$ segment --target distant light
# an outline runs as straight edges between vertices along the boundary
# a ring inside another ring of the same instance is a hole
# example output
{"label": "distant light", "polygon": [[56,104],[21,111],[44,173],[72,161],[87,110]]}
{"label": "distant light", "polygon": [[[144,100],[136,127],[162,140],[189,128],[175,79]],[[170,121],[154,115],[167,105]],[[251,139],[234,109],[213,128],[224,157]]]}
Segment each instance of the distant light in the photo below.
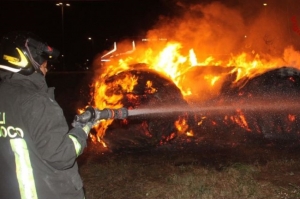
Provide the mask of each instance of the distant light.
{"label": "distant light", "polygon": [[247,35],[245,35],[244,38],[247,38]]}
{"label": "distant light", "polygon": [[89,61],[89,59],[85,60],[88,61]]}
{"label": "distant light", "polygon": [[263,6],[267,6],[267,3],[263,3]]}
{"label": "distant light", "polygon": [[90,37],[88,37],[88,40],[92,40],[92,38]]}
{"label": "distant light", "polygon": [[153,39],[146,38],[142,38],[143,43],[144,42],[149,41],[167,41],[167,38],[163,38]]}
{"label": "distant light", "polygon": [[68,3],[64,4],[60,2],[61,3],[56,3],[56,6],[70,6],[70,4]]}

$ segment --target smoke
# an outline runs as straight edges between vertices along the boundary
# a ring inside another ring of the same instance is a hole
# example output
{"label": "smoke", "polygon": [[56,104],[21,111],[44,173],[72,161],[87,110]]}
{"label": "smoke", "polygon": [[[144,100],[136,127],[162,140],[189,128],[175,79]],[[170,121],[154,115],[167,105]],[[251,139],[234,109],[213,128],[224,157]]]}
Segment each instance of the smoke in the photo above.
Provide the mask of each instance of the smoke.
{"label": "smoke", "polygon": [[[155,38],[161,37],[180,42],[184,44],[183,50],[193,48],[197,55],[201,55],[207,58],[207,55],[224,56],[241,52],[256,53],[261,55],[266,54],[274,56],[282,56],[285,49],[291,46],[298,51],[300,47],[300,35],[295,31],[297,19],[299,19],[299,27],[300,25],[300,18],[299,16],[300,4],[293,0],[281,1],[282,0],[262,1],[258,1],[246,0],[242,1],[234,0],[222,2],[202,1],[181,1],[165,0],[164,3],[174,10],[167,16],[161,16],[158,22],[154,28],[148,31],[148,38]],[[293,16],[296,21],[293,28],[292,20]]]}
{"label": "smoke", "polygon": [[[254,56],[258,54],[261,59],[269,60],[279,58],[284,64],[288,65],[299,64],[295,67],[299,67],[300,59],[295,57],[296,53],[291,51],[300,51],[300,3],[294,0],[288,0],[284,1],[280,0],[259,0],[255,1],[251,0],[228,0],[220,2],[219,1],[203,0],[199,2],[199,0],[161,0],[163,5],[168,9],[163,14],[159,16],[158,21],[154,26],[147,31],[146,36],[149,40],[157,41],[162,38],[183,44],[181,48],[182,54],[187,55],[189,50],[193,49],[198,59],[202,61],[211,56],[218,60],[226,60],[235,55],[242,53],[246,53]],[[131,49],[127,41],[120,41],[118,44],[118,51],[126,52]],[[150,44],[153,51],[164,48],[165,43],[155,43],[153,46]],[[139,44],[139,49],[147,48],[149,46]],[[125,50],[121,50],[123,46]],[[144,37],[145,35],[139,35]]]}
{"label": "smoke", "polygon": [[[285,66],[292,66],[300,69],[300,4],[294,0],[268,0],[264,1],[260,0],[255,1],[251,0],[228,0],[220,2],[207,0],[162,0],[168,10],[159,17],[158,21],[152,28],[147,31],[146,37],[151,41],[159,41],[165,39],[170,42],[174,41],[181,44],[180,49],[182,55],[187,56],[192,48],[197,58],[197,63],[203,63],[209,58],[213,57],[213,61],[208,63],[213,66],[202,64],[208,67],[194,67],[188,68],[184,65],[181,67],[189,70],[182,70],[181,79],[179,83],[184,91],[192,91],[191,100],[203,101],[217,96],[225,81],[233,81],[233,76],[228,80],[229,66],[241,67],[231,60],[242,53],[246,54],[245,62],[250,58],[249,62],[258,59],[262,61],[264,68],[269,69]],[[157,69],[161,66],[154,62],[148,63],[146,57],[157,57],[166,44],[163,40],[163,42],[143,42],[137,45],[137,49],[133,54],[119,53],[114,54],[123,58],[120,63],[117,58],[113,63],[113,58],[109,63],[109,67],[100,67],[99,74],[110,74],[128,69],[126,64],[121,64],[126,62],[131,68],[137,63],[145,63]],[[128,41],[118,42],[118,51],[122,52],[126,52],[133,48]],[[212,86],[210,77],[216,76],[219,78]],[[258,70],[252,70],[253,74],[258,75],[263,72]],[[94,63],[101,63],[99,56]],[[214,67],[216,64],[224,67]],[[144,65],[137,64],[139,67]]]}

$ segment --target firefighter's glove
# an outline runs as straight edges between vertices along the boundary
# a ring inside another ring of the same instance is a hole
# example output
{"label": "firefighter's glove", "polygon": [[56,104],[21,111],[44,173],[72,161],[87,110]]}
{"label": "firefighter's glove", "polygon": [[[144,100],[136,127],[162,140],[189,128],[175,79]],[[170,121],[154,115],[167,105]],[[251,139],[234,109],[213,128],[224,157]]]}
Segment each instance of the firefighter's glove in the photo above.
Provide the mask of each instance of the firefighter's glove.
{"label": "firefighter's glove", "polygon": [[82,123],[74,120],[72,124],[73,127],[76,128],[82,128],[87,135],[88,135],[90,131],[93,126],[93,123],[91,122]]}
{"label": "firefighter's glove", "polygon": [[76,115],[73,122],[74,124],[73,126],[81,127],[85,126],[88,122],[92,123],[92,126],[94,126],[97,122],[99,120],[98,118],[98,114],[96,114],[100,111],[96,111],[96,109],[90,106],[82,113],[78,115]]}
{"label": "firefighter's glove", "polygon": [[[92,127],[92,123],[90,122],[83,122],[85,123],[78,121],[74,120],[71,125],[75,128],[82,128],[87,125],[91,125]],[[88,124],[89,123],[91,124]]]}
{"label": "firefighter's glove", "polygon": [[94,125],[90,122],[87,122],[85,126],[81,128],[85,131],[85,133],[88,135],[90,131],[93,126]]}
{"label": "firefighter's glove", "polygon": [[94,108],[92,107],[88,107],[82,114],[78,115],[76,115],[72,124],[73,127],[76,128],[81,128],[88,134],[91,129],[97,122],[96,116],[96,112]]}

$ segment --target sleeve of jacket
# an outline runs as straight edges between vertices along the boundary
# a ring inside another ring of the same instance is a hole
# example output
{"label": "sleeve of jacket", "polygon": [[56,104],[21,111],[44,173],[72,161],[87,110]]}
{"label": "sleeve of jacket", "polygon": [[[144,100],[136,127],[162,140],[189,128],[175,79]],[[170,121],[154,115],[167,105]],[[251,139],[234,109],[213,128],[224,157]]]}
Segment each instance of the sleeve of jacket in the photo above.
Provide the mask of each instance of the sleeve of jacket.
{"label": "sleeve of jacket", "polygon": [[81,154],[86,145],[87,134],[80,128],[74,128],[69,131],[69,127],[64,116],[63,112],[61,108],[55,100],[53,100],[46,96],[37,95],[32,97],[30,101],[29,99],[23,107],[23,113],[25,118],[26,118],[24,122],[33,141],[36,145],[37,150],[39,151],[42,158],[50,165],[56,169],[60,170],[69,168],[73,166],[77,157]]}

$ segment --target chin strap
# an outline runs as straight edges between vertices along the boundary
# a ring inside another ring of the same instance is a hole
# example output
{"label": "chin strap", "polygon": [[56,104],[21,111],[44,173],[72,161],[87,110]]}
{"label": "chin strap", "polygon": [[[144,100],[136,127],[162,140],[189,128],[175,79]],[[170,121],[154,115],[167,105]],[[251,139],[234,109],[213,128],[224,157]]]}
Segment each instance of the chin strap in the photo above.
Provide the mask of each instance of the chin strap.
{"label": "chin strap", "polygon": [[35,70],[39,70],[40,66],[40,64],[34,60],[32,55],[31,52],[31,51],[28,45],[28,40],[27,38],[25,45],[26,48],[29,54],[29,58],[31,62],[35,69]]}

